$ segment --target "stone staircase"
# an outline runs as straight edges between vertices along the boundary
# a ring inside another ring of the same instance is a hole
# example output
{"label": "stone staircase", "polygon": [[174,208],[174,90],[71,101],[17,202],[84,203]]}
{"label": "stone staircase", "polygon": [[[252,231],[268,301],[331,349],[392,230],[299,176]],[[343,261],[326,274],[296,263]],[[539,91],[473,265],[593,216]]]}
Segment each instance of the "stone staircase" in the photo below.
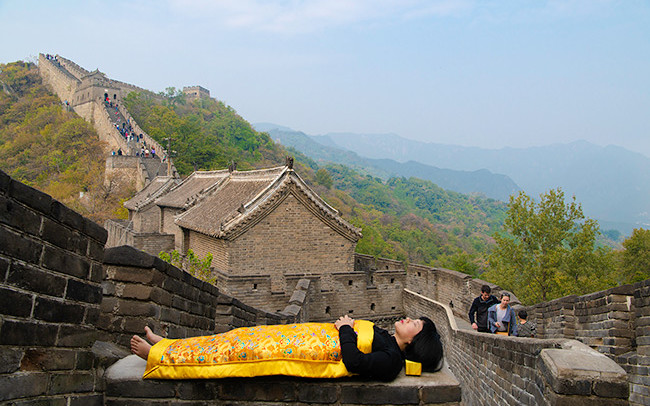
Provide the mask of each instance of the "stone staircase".
{"label": "stone staircase", "polygon": [[244,405],[296,405],[300,404],[361,405],[461,405],[461,390],[459,382],[446,367],[435,373],[425,373],[421,376],[407,376],[402,372],[396,380],[388,383],[371,381],[359,378],[327,379],[313,379],[278,376],[250,378],[232,378],[208,380],[142,380],[146,362],[134,354],[120,360],[107,369],[105,376],[106,390],[105,405],[127,405],[149,406],[165,404],[198,404],[202,405],[221,404]]}
{"label": "stone staircase", "polygon": [[141,161],[149,175],[149,179],[153,180],[157,176],[167,176],[167,164],[161,161],[158,157],[154,158],[148,157],[144,157],[146,158],[141,158]]}

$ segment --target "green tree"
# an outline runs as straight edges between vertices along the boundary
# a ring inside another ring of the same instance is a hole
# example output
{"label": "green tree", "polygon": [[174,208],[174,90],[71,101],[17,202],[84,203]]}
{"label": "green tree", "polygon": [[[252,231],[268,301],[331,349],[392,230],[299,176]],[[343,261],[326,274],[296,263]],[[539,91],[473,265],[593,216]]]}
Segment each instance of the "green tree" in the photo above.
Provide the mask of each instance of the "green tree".
{"label": "green tree", "polygon": [[622,244],[625,249],[622,253],[622,273],[623,279],[618,282],[623,283],[633,283],[650,278],[650,230],[642,229],[634,229],[631,236],[624,240]]}
{"label": "green tree", "polygon": [[320,168],[316,173],[316,182],[330,190],[331,186],[332,188],[333,182],[333,181],[329,173],[326,168]]}
{"label": "green tree", "polygon": [[515,292],[522,302],[530,304],[553,299],[568,294],[581,294],[609,286],[612,282],[605,276],[609,258],[607,249],[595,247],[596,236],[599,232],[597,222],[584,216],[581,205],[573,198],[569,203],[565,202],[564,192],[559,188],[541,195],[539,204],[523,192],[511,197],[506,218],[503,226],[504,232],[495,233],[496,246],[490,258],[490,270],[482,276],[487,279]]}
{"label": "green tree", "polygon": [[197,256],[191,249],[189,249],[186,256],[182,257],[178,251],[174,249],[170,254],[163,251],[159,252],[159,256],[162,260],[186,271],[197,278],[212,284],[216,284],[216,279],[212,273],[211,264],[213,257],[211,253],[209,253],[202,259]]}

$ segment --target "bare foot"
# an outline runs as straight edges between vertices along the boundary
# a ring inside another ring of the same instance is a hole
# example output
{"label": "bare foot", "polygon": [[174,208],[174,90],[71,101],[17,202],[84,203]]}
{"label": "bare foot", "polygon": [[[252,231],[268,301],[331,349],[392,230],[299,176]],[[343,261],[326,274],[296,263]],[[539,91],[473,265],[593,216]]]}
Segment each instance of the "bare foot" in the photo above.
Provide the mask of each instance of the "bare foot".
{"label": "bare foot", "polygon": [[145,326],[145,329],[146,337],[152,344],[156,344],[157,343],[163,339],[163,337],[154,333],[153,332],[148,326]]}
{"label": "bare foot", "polygon": [[130,342],[131,348],[132,353],[136,355],[145,360],[147,360],[150,350],[152,346],[146,341],[142,338],[134,334]]}

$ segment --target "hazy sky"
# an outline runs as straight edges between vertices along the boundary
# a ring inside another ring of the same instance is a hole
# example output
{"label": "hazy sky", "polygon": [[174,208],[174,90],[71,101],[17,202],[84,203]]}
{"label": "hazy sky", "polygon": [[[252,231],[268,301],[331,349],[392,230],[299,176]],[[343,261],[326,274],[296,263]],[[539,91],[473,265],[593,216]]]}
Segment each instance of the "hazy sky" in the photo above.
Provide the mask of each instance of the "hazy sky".
{"label": "hazy sky", "polygon": [[248,122],[274,122],[315,135],[329,132],[392,133],[417,140],[491,148],[533,146],[584,139],[599,145],[616,144],[650,156],[650,2],[645,0],[577,0],[573,1],[483,0],[295,0],[279,1],[245,0],[56,1],[0,0],[0,63],[33,58],[40,52],[59,54],[90,70],[99,69],[110,77],[156,91],[198,84],[210,89],[211,95],[234,107]]}

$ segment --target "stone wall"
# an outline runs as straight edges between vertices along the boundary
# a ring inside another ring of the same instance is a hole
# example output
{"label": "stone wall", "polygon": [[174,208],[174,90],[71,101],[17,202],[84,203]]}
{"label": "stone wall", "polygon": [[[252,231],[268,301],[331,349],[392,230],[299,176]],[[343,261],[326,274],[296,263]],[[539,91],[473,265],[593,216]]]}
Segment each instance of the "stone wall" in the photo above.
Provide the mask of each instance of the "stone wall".
{"label": "stone wall", "polygon": [[[133,118],[125,107],[121,103],[117,105],[120,112],[125,118],[125,119],[130,120],[131,126],[132,124],[134,134],[142,134],[145,142],[150,150],[152,146],[157,152],[157,155],[161,157],[166,153],[167,147],[160,144],[141,128]],[[170,172],[167,176],[179,177],[178,173],[174,165],[172,160],[167,155],[167,160],[171,165]]]}
{"label": "stone wall", "polygon": [[628,394],[627,377],[624,370],[608,358],[574,340],[561,339],[547,340],[500,336],[458,329],[452,312],[449,307],[411,291],[405,291],[403,296],[405,313],[412,316],[427,314],[434,320],[443,340],[446,361],[463,388],[463,403],[473,405],[540,405],[544,404],[559,405],[626,405]]}
{"label": "stone wall", "polygon": [[630,403],[637,405],[650,405],[650,280],[646,280],[633,285],[634,291],[632,303],[634,311],[634,321],[633,325],[635,336],[635,342],[636,346],[635,350],[616,357],[614,358],[628,373],[630,385]]}
{"label": "stone wall", "polygon": [[105,224],[109,237],[106,244],[106,248],[124,245],[128,245],[152,255],[157,256],[161,252],[171,252],[174,248],[174,236],[169,234],[149,233],[143,233],[135,232],[130,221],[126,220],[107,220]]}
{"label": "stone wall", "polygon": [[105,268],[105,276],[102,285],[104,296],[101,306],[101,313],[98,323],[99,328],[109,333],[113,341],[126,346],[132,334],[142,334],[146,325],[165,337],[176,338],[212,334],[243,326],[284,323],[294,320],[258,310],[220,292],[215,286],[197,279],[191,275],[155,257],[128,246],[107,249],[104,260]]}
{"label": "stone wall", "polygon": [[106,230],[44,194],[10,178],[0,170],[0,402],[23,398],[27,404],[103,405],[103,383],[95,373],[95,361],[91,348],[98,336],[95,326],[100,314],[103,248],[106,237]]}
{"label": "stone wall", "polygon": [[54,61],[48,60],[44,54],[39,54],[39,71],[41,76],[45,81],[59,97],[62,102],[68,101],[68,102],[72,103],[73,97],[77,87],[80,82],[76,77],[71,74]]}
{"label": "stone wall", "polygon": [[[286,292],[283,275],[289,273],[320,274],[327,273],[349,272],[354,269],[353,259],[355,243],[341,235],[317,217],[290,193],[283,202],[257,224],[235,239],[229,242],[231,255],[228,268],[222,270],[233,275],[272,275],[272,292]],[[293,258],[289,262],[286,258]]]}
{"label": "stone wall", "polygon": [[[174,223],[175,216],[182,211],[176,208],[165,207],[161,207],[161,228],[160,233],[171,234],[175,236],[175,249],[180,252],[184,254],[183,245],[184,237],[182,229]],[[202,257],[210,251],[206,251],[201,257]]]}
{"label": "stone wall", "polygon": [[625,285],[582,296],[569,296],[527,307],[529,318],[537,323],[539,338],[574,338],[616,361],[627,371],[630,385],[630,404],[639,405],[650,404],[650,353],[648,345],[650,341],[650,306],[649,291],[650,279],[633,285]]}

